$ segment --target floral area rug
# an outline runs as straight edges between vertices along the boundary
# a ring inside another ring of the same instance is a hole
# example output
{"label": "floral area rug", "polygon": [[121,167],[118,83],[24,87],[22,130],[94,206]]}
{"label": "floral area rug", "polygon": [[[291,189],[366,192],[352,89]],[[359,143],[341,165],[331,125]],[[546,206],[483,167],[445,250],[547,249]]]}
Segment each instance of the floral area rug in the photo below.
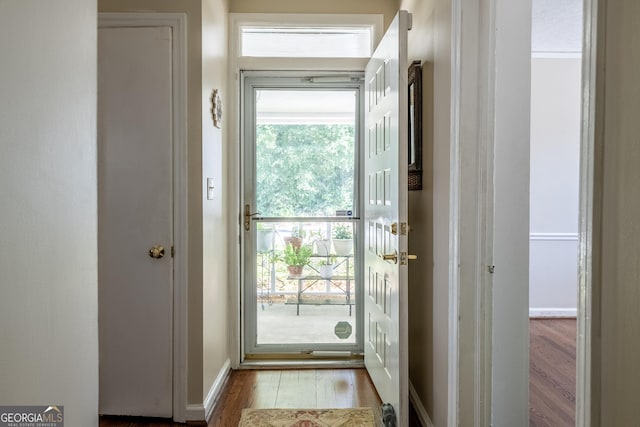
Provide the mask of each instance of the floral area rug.
{"label": "floral area rug", "polygon": [[319,409],[250,409],[243,409],[239,427],[375,427],[374,420],[374,413],[372,408]]}

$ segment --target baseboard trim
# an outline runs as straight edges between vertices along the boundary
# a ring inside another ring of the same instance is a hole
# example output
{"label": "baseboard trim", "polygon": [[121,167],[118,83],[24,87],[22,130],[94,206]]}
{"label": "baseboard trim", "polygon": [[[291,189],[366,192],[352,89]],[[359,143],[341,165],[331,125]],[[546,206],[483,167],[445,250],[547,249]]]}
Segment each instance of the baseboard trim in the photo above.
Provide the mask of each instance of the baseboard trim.
{"label": "baseboard trim", "polygon": [[428,414],[417,393],[411,381],[409,381],[409,395],[411,403],[418,417],[420,424],[424,427],[433,427],[433,424]]}
{"label": "baseboard trim", "polygon": [[577,308],[529,308],[529,318],[573,318],[577,317]]}
{"label": "baseboard trim", "polygon": [[185,411],[186,417],[186,422],[198,422],[200,421],[205,422],[205,410],[203,404],[188,404]]}
{"label": "baseboard trim", "polygon": [[209,421],[213,413],[214,407],[222,392],[224,386],[226,382],[231,371],[231,360],[227,359],[223,365],[218,375],[212,385],[204,401],[205,420]]}
{"label": "baseboard trim", "polygon": [[231,362],[228,358],[223,365],[205,398],[203,404],[191,404],[187,405],[186,414],[186,420],[189,422],[199,421],[206,423],[211,417],[214,407],[231,370]]}

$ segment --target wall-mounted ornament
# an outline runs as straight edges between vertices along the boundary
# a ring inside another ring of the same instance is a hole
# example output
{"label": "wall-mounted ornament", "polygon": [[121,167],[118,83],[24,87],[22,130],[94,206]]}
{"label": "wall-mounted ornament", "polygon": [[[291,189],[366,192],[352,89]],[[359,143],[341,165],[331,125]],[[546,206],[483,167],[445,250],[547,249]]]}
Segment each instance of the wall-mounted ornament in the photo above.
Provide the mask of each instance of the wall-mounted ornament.
{"label": "wall-mounted ornament", "polygon": [[421,78],[422,70],[421,61],[415,61],[409,66],[408,73],[408,83],[409,121],[408,126],[409,142],[408,165],[408,190],[422,190],[422,178],[423,174],[422,163],[422,80]]}
{"label": "wall-mounted ornament", "polygon": [[222,104],[218,89],[213,89],[210,99],[211,103],[211,112],[213,123],[216,128],[220,128],[222,120]]}

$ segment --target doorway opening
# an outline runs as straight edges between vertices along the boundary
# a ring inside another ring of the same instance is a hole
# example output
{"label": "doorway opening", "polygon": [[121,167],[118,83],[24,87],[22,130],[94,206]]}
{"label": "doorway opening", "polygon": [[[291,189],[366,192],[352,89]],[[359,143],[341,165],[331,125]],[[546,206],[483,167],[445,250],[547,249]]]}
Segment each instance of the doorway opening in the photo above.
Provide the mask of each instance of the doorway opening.
{"label": "doorway opening", "polygon": [[245,359],[293,357],[297,358],[326,357],[328,351],[332,357],[361,358],[362,348],[361,281],[360,228],[360,193],[359,166],[362,89],[362,75],[320,76],[300,75],[283,78],[262,73],[244,73],[243,136],[244,240],[243,268],[244,344]]}
{"label": "doorway opening", "polygon": [[530,245],[529,305],[530,327],[529,408],[530,425],[543,425],[574,426],[576,417],[576,320],[578,309],[578,253],[581,109],[582,77],[582,30],[583,2],[578,0],[561,1],[532,0],[531,114]]}

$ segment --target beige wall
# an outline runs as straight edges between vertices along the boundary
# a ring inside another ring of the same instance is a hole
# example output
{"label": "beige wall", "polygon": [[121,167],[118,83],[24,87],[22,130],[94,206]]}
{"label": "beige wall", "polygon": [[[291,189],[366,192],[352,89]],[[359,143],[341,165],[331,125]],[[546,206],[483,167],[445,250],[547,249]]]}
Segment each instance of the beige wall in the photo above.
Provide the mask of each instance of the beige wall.
{"label": "beige wall", "polygon": [[[188,203],[189,238],[188,296],[188,402],[194,404],[203,403],[204,391],[209,389],[214,372],[228,352],[226,318],[227,271],[224,262],[226,254],[226,238],[215,226],[224,226],[227,216],[223,206],[225,194],[225,174],[222,159],[222,132],[212,128],[209,112],[208,98],[213,88],[226,88],[226,47],[227,0],[99,0],[99,12],[166,12],[187,13],[188,72],[188,180],[189,184]],[[206,176],[213,177],[216,188],[214,200],[204,202]],[[215,302],[215,306],[204,306],[204,299]],[[203,328],[204,320],[216,322]],[[224,302],[220,303],[219,298],[225,298]]]}
{"label": "beige wall", "polygon": [[421,401],[435,425],[447,425],[448,343],[448,317],[449,191],[450,103],[450,3],[443,0],[403,0],[399,7],[413,13],[413,27],[409,34],[409,61],[421,60],[423,64],[423,160],[424,174],[423,191],[409,193],[409,221],[412,229],[409,240],[410,252],[418,255],[420,261],[410,265],[409,276],[410,379]]}
{"label": "beige wall", "polygon": [[[594,311],[597,320],[600,315],[600,325],[594,324],[593,337],[594,383],[601,386],[600,394],[594,392],[595,408],[600,402],[600,414],[594,413],[593,426],[620,426],[637,424],[640,413],[638,398],[640,394],[640,365],[637,360],[640,349],[640,243],[640,199],[637,194],[640,183],[640,119],[640,105],[638,71],[640,67],[640,51],[637,47],[640,36],[640,3],[635,0],[601,1],[600,6],[601,19],[598,25],[600,44],[598,55],[598,78],[596,100],[596,113],[599,120],[596,128],[595,185],[596,191],[594,232],[596,239],[594,246],[594,301],[600,296],[600,314],[597,305]],[[597,197],[602,187],[602,198]]]}
{"label": "beige wall", "polygon": [[[229,332],[228,321],[230,308],[228,304],[228,254],[227,233],[231,220],[227,199],[230,190],[227,169],[227,155],[228,145],[226,138],[229,121],[223,116],[223,129],[214,128],[210,112],[210,96],[213,89],[218,89],[222,100],[223,108],[229,103],[229,96],[226,92],[227,84],[227,26],[228,0],[202,0],[202,89],[201,93],[202,105],[202,159],[203,171],[201,179],[202,183],[203,213],[203,298],[202,302],[203,322],[203,396],[206,396],[224,363],[229,359]],[[212,201],[206,198],[206,178],[213,178],[214,194]]]}
{"label": "beige wall", "polygon": [[386,29],[393,19],[398,9],[398,0],[325,0],[321,1],[299,0],[230,0],[230,12],[235,13],[315,13],[338,14],[384,14],[384,28]]}
{"label": "beige wall", "polygon": [[97,233],[96,122],[96,0],[61,0],[56,2],[0,1],[0,51],[3,57],[0,72],[0,182],[0,290],[0,402],[4,405],[65,405],[65,426],[98,426]]}

